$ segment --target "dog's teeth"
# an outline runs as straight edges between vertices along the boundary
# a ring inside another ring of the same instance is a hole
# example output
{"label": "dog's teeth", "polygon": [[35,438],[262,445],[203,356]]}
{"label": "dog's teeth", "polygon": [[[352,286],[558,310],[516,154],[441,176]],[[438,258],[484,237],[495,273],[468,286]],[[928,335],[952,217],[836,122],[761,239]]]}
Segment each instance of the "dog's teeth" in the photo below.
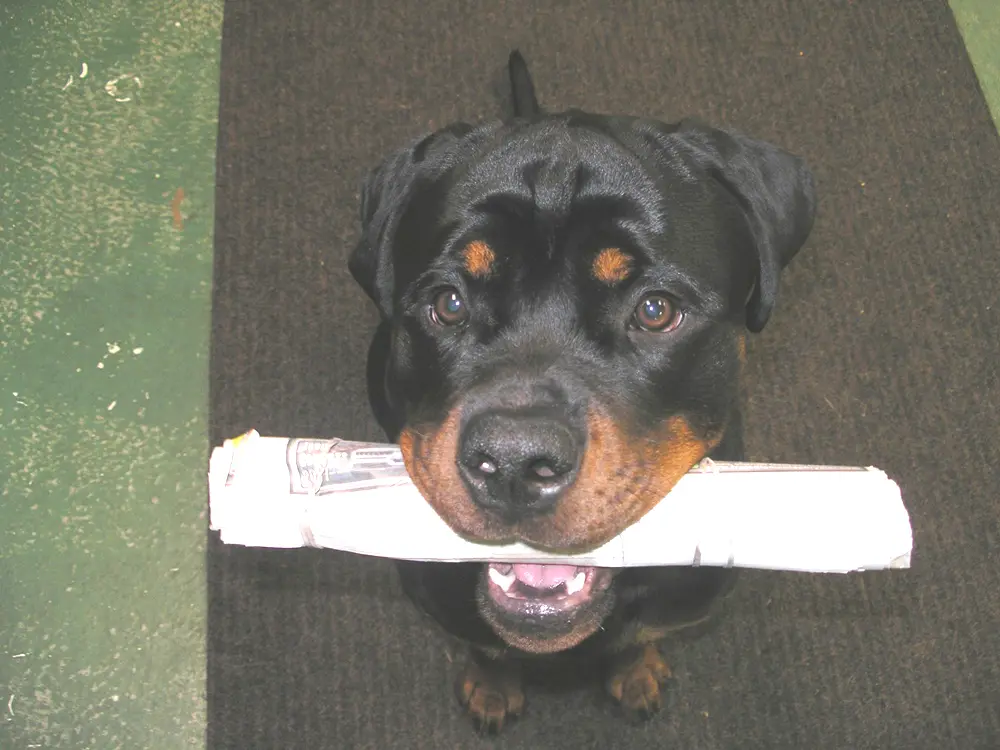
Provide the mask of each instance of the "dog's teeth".
{"label": "dog's teeth", "polygon": [[505,575],[494,567],[490,567],[488,571],[489,578],[505,592],[509,591],[511,587],[516,579],[516,577],[512,571]]}
{"label": "dog's teeth", "polygon": [[572,579],[565,583],[567,593],[570,595],[574,594],[582,590],[586,581],[586,573],[581,571]]}

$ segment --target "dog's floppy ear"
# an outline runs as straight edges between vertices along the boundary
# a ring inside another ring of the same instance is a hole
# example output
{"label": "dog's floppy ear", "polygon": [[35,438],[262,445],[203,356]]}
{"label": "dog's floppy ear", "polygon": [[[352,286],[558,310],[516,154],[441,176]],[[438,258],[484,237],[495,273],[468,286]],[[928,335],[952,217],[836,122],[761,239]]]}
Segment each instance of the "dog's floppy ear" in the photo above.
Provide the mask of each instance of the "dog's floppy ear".
{"label": "dog's floppy ear", "polygon": [[815,189],[812,174],[801,159],[770,144],[709,127],[695,120],[684,120],[676,131],[704,169],[736,199],[747,219],[757,254],[758,276],[747,304],[746,325],[750,331],[759,332],[766,324],[776,301],[780,273],[802,247],[811,231],[815,215]]}
{"label": "dog's floppy ear", "polygon": [[375,303],[384,319],[391,318],[395,284],[392,253],[393,242],[401,216],[415,188],[420,182],[434,177],[454,162],[448,157],[456,143],[472,129],[466,124],[456,124],[422,138],[388,157],[368,174],[362,186],[360,206],[361,236],[348,261],[348,268],[355,280]]}

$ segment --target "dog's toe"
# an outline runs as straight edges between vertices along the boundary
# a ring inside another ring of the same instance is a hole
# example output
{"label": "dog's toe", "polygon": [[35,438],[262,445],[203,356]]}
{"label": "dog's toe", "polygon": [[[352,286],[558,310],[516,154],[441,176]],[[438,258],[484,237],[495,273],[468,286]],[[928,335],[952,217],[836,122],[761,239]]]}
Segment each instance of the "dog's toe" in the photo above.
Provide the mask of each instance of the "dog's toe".
{"label": "dog's toe", "polygon": [[472,717],[481,732],[491,734],[499,733],[507,721],[519,715],[523,709],[524,701],[520,672],[515,665],[504,662],[490,662],[480,663],[475,659],[471,659],[457,681],[456,686],[459,700]]}
{"label": "dog's toe", "polygon": [[649,644],[638,651],[631,651],[623,655],[615,662],[607,682],[607,689],[610,694],[630,717],[642,719],[648,718],[658,711],[661,705],[661,685],[671,677],[670,669],[655,646]]}

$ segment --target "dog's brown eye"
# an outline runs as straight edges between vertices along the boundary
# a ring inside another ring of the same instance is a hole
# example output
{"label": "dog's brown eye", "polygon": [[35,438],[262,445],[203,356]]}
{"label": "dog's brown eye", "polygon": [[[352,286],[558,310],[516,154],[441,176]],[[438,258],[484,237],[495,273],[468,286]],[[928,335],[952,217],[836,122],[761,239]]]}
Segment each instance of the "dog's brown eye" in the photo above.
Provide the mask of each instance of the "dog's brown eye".
{"label": "dog's brown eye", "polygon": [[669,298],[659,293],[645,296],[636,308],[633,317],[633,325],[642,330],[652,332],[665,332],[673,329],[680,323],[682,316],[681,312]]}
{"label": "dog's brown eye", "polygon": [[437,324],[447,326],[459,325],[467,320],[468,314],[466,304],[457,290],[449,287],[438,292],[430,309],[430,318]]}

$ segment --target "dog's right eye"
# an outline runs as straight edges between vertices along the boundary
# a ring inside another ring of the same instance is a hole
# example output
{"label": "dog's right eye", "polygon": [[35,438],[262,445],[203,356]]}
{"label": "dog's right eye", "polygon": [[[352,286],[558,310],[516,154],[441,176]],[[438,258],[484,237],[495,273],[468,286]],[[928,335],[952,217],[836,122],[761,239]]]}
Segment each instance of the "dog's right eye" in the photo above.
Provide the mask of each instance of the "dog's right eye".
{"label": "dog's right eye", "polygon": [[455,288],[449,287],[439,291],[435,296],[433,303],[429,308],[429,315],[434,324],[445,326],[455,326],[464,323],[468,317],[468,309],[459,292]]}

